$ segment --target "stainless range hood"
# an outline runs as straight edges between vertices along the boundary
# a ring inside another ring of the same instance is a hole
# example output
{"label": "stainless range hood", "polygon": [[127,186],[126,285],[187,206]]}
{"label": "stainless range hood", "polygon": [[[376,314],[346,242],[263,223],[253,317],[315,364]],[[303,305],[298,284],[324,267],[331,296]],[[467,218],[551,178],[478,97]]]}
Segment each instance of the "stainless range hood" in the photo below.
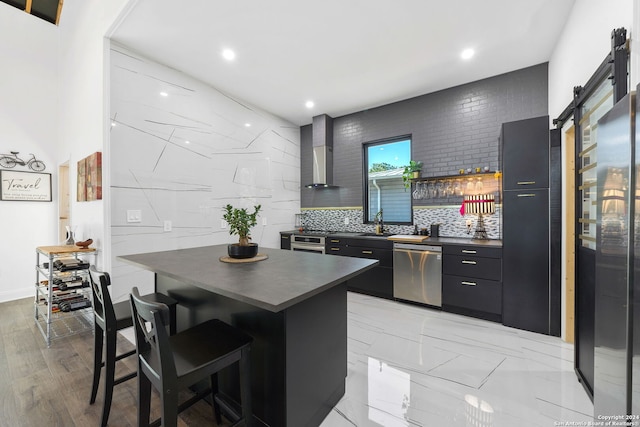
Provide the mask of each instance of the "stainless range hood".
{"label": "stainless range hood", "polygon": [[316,189],[325,188],[336,188],[333,184],[333,118],[325,114],[313,117],[312,126],[312,135],[313,157],[312,163],[313,175],[313,180],[311,184],[306,185],[307,188],[312,188]]}

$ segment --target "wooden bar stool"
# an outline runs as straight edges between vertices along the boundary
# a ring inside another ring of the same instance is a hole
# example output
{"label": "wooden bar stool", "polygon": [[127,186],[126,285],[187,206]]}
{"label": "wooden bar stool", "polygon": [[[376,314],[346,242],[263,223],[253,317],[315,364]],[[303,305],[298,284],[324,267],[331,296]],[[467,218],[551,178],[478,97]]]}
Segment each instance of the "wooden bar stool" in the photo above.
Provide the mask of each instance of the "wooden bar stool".
{"label": "wooden bar stool", "polygon": [[[211,393],[212,397],[214,414],[219,425],[221,421],[220,412],[221,405],[226,411],[226,416],[236,425],[244,424],[248,426],[252,424],[250,364],[250,350],[252,338],[240,330],[216,319],[205,322],[171,336],[166,334],[166,326],[169,321],[169,311],[166,305],[143,300],[139,295],[138,290],[135,286],[130,297],[134,321],[138,362],[138,425],[148,427],[149,423],[152,385],[160,394],[162,405],[162,426],[173,427],[177,426],[177,414]],[[241,412],[232,411],[233,406],[226,397],[218,394],[217,372],[237,362],[239,363]],[[178,391],[207,378],[211,383],[211,388],[199,393],[182,404],[178,405]],[[159,419],[152,424],[159,425]]]}
{"label": "wooden bar stool", "polygon": [[[125,301],[113,304],[107,287],[111,285],[109,273],[98,271],[94,266],[90,266],[90,273],[93,296],[94,318],[94,369],[90,404],[95,403],[100,380],[102,367],[105,367],[105,373],[104,402],[100,426],[105,427],[108,421],[114,386],[135,377],[138,372],[133,372],[116,379],[115,374],[115,362],[135,354],[135,349],[116,356],[117,331],[133,326],[133,320],[130,301]],[[169,307],[170,315],[170,330],[173,335],[176,331],[176,310],[177,300],[162,294],[154,293],[142,297],[146,300],[162,303]],[[105,356],[103,361],[103,347],[106,342]]]}

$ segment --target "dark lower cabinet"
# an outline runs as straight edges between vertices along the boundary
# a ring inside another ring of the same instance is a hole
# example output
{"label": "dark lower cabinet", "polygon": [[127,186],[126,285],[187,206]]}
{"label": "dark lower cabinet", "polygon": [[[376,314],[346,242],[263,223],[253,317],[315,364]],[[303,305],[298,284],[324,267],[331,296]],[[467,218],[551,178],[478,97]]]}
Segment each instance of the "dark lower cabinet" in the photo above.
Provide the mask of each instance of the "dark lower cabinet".
{"label": "dark lower cabinet", "polygon": [[443,245],[443,273],[442,306],[443,310],[493,321],[500,322],[502,317],[502,250],[498,247]]}
{"label": "dark lower cabinet", "polygon": [[286,250],[290,250],[291,248],[291,239],[292,233],[284,232],[280,232],[281,238],[281,249]]}
{"label": "dark lower cabinet", "polygon": [[549,214],[549,189],[529,189],[521,191],[504,191],[503,199],[503,323],[507,326],[547,334],[551,333],[550,269]]}
{"label": "dark lower cabinet", "polygon": [[348,256],[371,259],[376,259],[380,262],[379,265],[347,281],[347,288],[348,290],[388,299],[393,299],[393,243],[385,239],[377,238],[345,238],[329,236],[326,241],[325,253],[333,255]]}

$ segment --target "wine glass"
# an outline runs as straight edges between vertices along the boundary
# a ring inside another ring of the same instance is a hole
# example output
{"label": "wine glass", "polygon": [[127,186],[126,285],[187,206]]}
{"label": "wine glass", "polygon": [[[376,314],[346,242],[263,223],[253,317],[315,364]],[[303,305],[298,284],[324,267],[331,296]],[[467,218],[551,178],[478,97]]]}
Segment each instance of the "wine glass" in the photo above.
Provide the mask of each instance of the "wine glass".
{"label": "wine glass", "polygon": [[420,182],[416,182],[415,185],[415,189],[412,194],[412,198],[415,200],[419,199],[421,198],[422,190],[422,183]]}
{"label": "wine glass", "polygon": [[430,181],[428,185],[429,191],[429,197],[431,198],[435,198],[437,197],[437,193],[436,182],[434,181]]}
{"label": "wine glass", "polygon": [[463,189],[461,185],[459,180],[456,180],[453,186],[453,194],[458,196],[462,196],[463,194]]}
{"label": "wine glass", "polygon": [[465,194],[473,194],[475,190],[475,186],[473,180],[471,179],[470,178],[466,185],[466,189]]}

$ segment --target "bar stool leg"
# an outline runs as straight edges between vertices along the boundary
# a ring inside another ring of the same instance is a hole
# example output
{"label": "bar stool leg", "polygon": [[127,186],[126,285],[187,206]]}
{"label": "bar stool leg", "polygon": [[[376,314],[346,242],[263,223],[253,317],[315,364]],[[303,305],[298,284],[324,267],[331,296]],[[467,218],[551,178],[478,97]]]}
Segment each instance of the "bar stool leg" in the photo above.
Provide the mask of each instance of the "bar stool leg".
{"label": "bar stool leg", "polygon": [[101,427],[106,427],[108,421],[112,399],[115,377],[116,349],[116,331],[108,329],[105,334],[106,338],[106,349],[105,372],[105,387],[103,411],[101,421]]}
{"label": "bar stool leg", "polygon": [[250,347],[245,347],[242,351],[240,362],[240,385],[242,417],[244,418],[246,426],[251,426],[253,423],[251,396],[251,382],[250,367],[251,363],[250,356]]}
{"label": "bar stool leg", "polygon": [[95,403],[96,398],[101,374],[102,358],[103,349],[104,333],[100,327],[96,325],[94,332],[94,357],[93,378],[91,395],[90,400],[90,404]]}
{"label": "bar stool leg", "polygon": [[178,392],[177,387],[173,387],[165,385],[166,388],[162,394],[161,392],[162,414],[162,421],[161,425],[164,427],[177,427],[178,407]]}
{"label": "bar stool leg", "polygon": [[151,398],[151,383],[149,379],[143,373],[138,376],[138,427],[148,427],[149,425],[150,412]]}
{"label": "bar stool leg", "polygon": [[213,412],[216,422],[219,426],[222,423],[220,406],[218,402],[215,397],[219,393],[218,381],[218,377],[216,372],[210,376],[211,396]]}

